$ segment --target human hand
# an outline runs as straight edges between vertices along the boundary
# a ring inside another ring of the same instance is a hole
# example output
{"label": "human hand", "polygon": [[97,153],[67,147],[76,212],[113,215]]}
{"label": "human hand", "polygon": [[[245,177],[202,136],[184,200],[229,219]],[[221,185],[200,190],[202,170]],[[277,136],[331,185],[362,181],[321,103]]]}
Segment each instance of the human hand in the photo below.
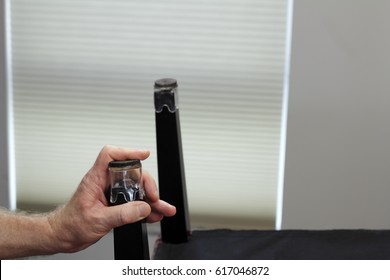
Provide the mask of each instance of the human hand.
{"label": "human hand", "polygon": [[93,244],[106,234],[113,228],[121,226],[125,224],[133,223],[146,218],[147,222],[156,222],[161,220],[165,216],[172,216],[177,212],[175,207],[159,199],[156,184],[154,180],[147,172],[143,171],[143,183],[146,194],[146,202],[140,201],[136,201],[114,206],[109,206],[105,194],[109,184],[108,162],[115,160],[123,160],[134,159],[145,160],[150,155],[149,151],[139,150],[132,150],[111,146],[105,146],[101,151],[96,160],[92,168],[86,173],[73,196],[64,206],[58,209],[48,216],[48,219],[57,243],[61,247],[56,250],[62,252],[75,252],[83,249]]}

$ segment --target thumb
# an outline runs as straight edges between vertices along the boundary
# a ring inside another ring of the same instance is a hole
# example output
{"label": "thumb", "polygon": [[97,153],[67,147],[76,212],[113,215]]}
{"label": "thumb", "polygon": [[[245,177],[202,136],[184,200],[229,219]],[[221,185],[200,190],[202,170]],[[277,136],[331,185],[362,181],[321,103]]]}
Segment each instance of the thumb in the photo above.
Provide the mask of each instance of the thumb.
{"label": "thumb", "polygon": [[105,219],[107,219],[107,224],[109,224],[111,228],[115,228],[127,224],[134,223],[143,219],[150,215],[151,211],[151,207],[147,203],[140,201],[135,201],[109,207],[106,208],[106,212]]}

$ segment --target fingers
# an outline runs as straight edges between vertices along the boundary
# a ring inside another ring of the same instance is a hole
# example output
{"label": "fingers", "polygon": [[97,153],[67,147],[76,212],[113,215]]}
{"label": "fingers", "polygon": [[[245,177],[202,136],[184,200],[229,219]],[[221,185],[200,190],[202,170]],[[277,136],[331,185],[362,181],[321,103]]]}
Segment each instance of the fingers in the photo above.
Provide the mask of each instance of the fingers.
{"label": "fingers", "polygon": [[[156,182],[148,172],[144,171],[143,174],[143,184],[145,188],[146,196],[146,202],[136,201],[115,206],[105,207],[106,212],[103,216],[104,224],[108,225],[113,228],[138,221],[147,218],[147,222],[155,222],[159,221],[165,216],[173,216],[176,212],[176,208],[168,203],[159,199]],[[108,162],[115,160],[122,160],[135,159],[144,160],[148,158],[150,154],[150,152],[146,150],[134,150],[107,145],[106,144],[100,152],[93,167],[86,176],[85,185],[97,185],[104,190],[108,184]]]}
{"label": "fingers", "polygon": [[109,229],[118,227],[127,224],[136,222],[141,220],[147,218],[147,222],[151,223],[160,221],[165,216],[173,216],[176,212],[176,208],[169,204],[164,201],[160,200],[150,205],[141,201],[135,201],[126,203],[119,205],[108,207],[104,209],[103,223],[107,225]]}
{"label": "fingers", "polygon": [[164,216],[166,217],[170,217],[176,214],[176,207],[162,200],[158,200],[158,201],[151,203],[149,203],[152,209],[152,211],[147,220],[149,222],[156,222],[161,220]]}
{"label": "fingers", "polygon": [[160,221],[164,216],[168,217],[173,216],[176,212],[176,208],[164,201],[160,200],[150,205],[141,201],[135,201],[115,206],[107,207],[105,211],[104,219],[106,219],[106,223],[112,228],[118,227],[123,225],[136,222],[141,220],[147,218],[147,222],[151,223]]}
{"label": "fingers", "polygon": [[109,180],[108,175],[108,165],[110,161],[117,160],[124,160],[135,159],[144,160],[148,158],[150,154],[150,152],[146,150],[135,150],[107,145],[102,148],[93,166],[90,171],[86,174],[89,181],[100,188],[104,191],[108,185]]}
{"label": "fingers", "polygon": [[148,216],[147,221],[153,223],[151,222],[156,222],[161,220],[165,216],[169,217],[175,215],[176,211],[176,208],[168,203],[159,199],[159,197],[155,180],[146,172],[144,172],[143,180],[143,184],[145,188],[146,196],[147,196],[146,200],[152,208],[152,213]]}
{"label": "fingers", "polygon": [[135,201],[115,206],[107,207],[105,210],[104,219],[106,219],[106,224],[108,224],[111,228],[115,228],[123,225],[136,222],[146,218],[151,214],[151,210],[150,206],[146,203],[141,201]]}
{"label": "fingers", "polygon": [[147,172],[145,171],[143,171],[143,186],[144,186],[148,202],[154,202],[158,201],[159,197],[159,196],[156,183],[152,176]]}
{"label": "fingers", "polygon": [[135,159],[144,160],[148,158],[150,154],[150,152],[146,150],[136,150],[119,147],[108,145],[107,145],[103,147],[103,148],[100,152],[95,162],[95,166],[98,170],[99,172],[103,172],[107,170],[108,163],[111,161],[116,160],[122,160]]}
{"label": "fingers", "polygon": [[149,223],[155,223],[160,221],[165,217],[162,214],[154,213],[153,212],[148,216],[146,221]]}

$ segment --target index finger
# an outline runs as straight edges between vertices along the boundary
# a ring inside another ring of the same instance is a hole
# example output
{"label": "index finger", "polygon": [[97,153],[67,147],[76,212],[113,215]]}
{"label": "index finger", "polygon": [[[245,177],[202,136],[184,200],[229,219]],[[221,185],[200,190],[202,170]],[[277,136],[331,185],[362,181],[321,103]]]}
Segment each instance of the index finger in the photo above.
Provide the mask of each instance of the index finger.
{"label": "index finger", "polygon": [[94,166],[98,172],[107,172],[107,167],[109,162],[115,160],[124,160],[135,159],[144,160],[150,156],[150,152],[146,150],[136,150],[119,147],[109,145],[105,145],[100,152],[95,162]]}
{"label": "index finger", "polygon": [[89,178],[90,182],[94,184],[105,191],[109,184],[108,167],[109,162],[116,160],[126,160],[135,159],[144,160],[149,156],[150,152],[146,150],[135,150],[119,147],[107,145],[102,148],[93,166],[90,170],[85,176]]}

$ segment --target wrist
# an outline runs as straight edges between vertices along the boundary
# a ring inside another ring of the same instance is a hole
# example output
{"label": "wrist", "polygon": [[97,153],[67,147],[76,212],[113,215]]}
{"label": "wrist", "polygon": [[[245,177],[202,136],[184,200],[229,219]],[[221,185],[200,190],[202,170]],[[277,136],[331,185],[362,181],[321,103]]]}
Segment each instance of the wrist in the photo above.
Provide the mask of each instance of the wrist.
{"label": "wrist", "polygon": [[29,217],[34,220],[32,223],[35,228],[37,229],[33,230],[32,238],[35,238],[35,241],[38,247],[37,255],[50,255],[55,254],[60,252],[56,238],[56,234],[50,224],[50,215],[42,215],[38,217]]}
{"label": "wrist", "polygon": [[67,236],[68,234],[66,226],[62,225],[63,221],[61,219],[61,213],[63,208],[61,207],[50,213],[47,217],[47,222],[49,226],[49,230],[48,234],[50,242],[49,245],[51,250],[55,253],[66,253],[73,252],[72,243],[68,240]]}

